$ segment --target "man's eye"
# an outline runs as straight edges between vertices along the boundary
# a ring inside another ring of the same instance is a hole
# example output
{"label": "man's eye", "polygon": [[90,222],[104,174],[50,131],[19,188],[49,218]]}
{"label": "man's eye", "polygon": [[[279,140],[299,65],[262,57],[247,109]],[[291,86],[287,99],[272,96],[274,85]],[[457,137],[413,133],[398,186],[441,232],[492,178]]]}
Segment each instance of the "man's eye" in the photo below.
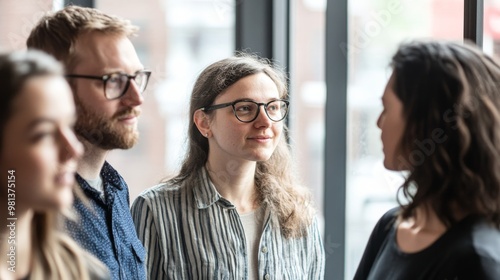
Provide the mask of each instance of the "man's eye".
{"label": "man's eye", "polygon": [[111,75],[109,79],[108,78],[108,82],[117,83],[118,83],[122,80],[121,79],[120,75]]}

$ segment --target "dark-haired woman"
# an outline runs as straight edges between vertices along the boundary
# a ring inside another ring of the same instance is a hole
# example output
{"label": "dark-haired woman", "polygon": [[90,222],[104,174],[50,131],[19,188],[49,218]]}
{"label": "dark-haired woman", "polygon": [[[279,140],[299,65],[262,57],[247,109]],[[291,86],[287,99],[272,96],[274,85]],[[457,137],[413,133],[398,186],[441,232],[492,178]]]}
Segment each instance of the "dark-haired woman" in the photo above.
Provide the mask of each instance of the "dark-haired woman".
{"label": "dark-haired woman", "polygon": [[408,202],[386,213],[379,221],[372,233],[354,279],[450,279],[500,279],[500,64],[473,46],[447,42],[414,42],[402,45],[392,59],[392,73],[382,98],[384,109],[377,122],[382,134],[385,167],[390,170],[407,171],[408,175],[400,190]]}

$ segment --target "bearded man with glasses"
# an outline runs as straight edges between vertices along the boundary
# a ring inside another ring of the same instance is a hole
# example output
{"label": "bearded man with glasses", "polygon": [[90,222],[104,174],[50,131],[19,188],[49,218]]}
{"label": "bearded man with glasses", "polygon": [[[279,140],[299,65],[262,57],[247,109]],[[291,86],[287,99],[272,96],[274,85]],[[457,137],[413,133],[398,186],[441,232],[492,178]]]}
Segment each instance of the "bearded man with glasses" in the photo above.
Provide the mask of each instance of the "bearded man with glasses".
{"label": "bearded man with glasses", "polygon": [[69,6],[51,15],[44,16],[31,32],[27,42],[28,48],[40,49],[53,55],[65,65],[68,80],[72,88],[78,115],[75,130],[86,151],[79,163],[76,178],[79,186],[88,201],[75,200],[74,207],[78,215],[78,221],[66,221],[66,229],[80,245],[92,253],[108,266],[113,279],[146,279],[144,262],[145,251],[137,236],[129,210],[129,193],[127,185],[118,172],[105,160],[110,150],[117,149],[128,149],[134,146],[138,139],[137,119],[141,112],[143,97],[151,72],[144,69],[129,38],[137,32],[137,28],[126,20],[105,14],[95,9],[73,6]]}

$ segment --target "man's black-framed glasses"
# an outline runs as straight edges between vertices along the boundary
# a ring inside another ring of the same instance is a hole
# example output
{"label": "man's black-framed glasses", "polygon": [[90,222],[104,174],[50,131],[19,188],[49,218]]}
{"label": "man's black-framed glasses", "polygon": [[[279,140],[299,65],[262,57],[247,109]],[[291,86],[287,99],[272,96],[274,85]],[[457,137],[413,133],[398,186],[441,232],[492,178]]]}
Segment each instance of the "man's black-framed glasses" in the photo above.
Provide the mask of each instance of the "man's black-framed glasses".
{"label": "man's black-framed glasses", "polygon": [[238,100],[233,102],[213,105],[201,108],[201,110],[206,112],[227,107],[232,106],[234,114],[238,120],[242,122],[247,123],[254,121],[258,116],[260,112],[260,107],[263,106],[267,116],[271,121],[278,122],[282,120],[287,116],[289,108],[289,101],[280,99],[278,100],[273,100],[267,103],[260,103],[250,100]]}
{"label": "man's black-framed glasses", "polygon": [[151,72],[152,71],[146,70],[141,70],[132,75],[127,74],[123,73],[113,73],[100,76],[85,75],[71,74],[66,75],[66,77],[71,78],[79,78],[101,80],[103,83],[105,97],[109,100],[117,99],[121,97],[125,94],[128,89],[130,85],[130,81],[133,79],[137,85],[140,95],[144,92],[147,86]]}

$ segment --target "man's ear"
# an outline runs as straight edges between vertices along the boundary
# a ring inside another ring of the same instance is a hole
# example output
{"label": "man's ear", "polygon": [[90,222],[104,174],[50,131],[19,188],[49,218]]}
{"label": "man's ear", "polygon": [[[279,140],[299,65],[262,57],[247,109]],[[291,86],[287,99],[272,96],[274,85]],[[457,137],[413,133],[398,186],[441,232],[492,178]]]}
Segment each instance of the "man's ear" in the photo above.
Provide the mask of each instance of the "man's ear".
{"label": "man's ear", "polygon": [[193,116],[193,120],[199,131],[203,136],[208,138],[210,134],[210,120],[207,114],[201,110],[196,110]]}

